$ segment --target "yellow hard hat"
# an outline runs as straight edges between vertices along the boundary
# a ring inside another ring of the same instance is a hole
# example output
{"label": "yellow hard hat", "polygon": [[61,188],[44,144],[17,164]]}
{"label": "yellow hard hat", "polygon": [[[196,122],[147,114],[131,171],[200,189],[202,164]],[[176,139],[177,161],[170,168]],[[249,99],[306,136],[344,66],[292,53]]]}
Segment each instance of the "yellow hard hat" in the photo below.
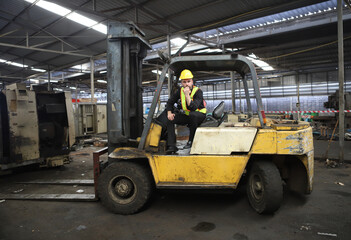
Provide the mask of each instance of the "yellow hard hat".
{"label": "yellow hard hat", "polygon": [[180,79],[180,80],[185,79],[192,79],[193,77],[193,75],[191,71],[187,69],[185,69],[181,72]]}

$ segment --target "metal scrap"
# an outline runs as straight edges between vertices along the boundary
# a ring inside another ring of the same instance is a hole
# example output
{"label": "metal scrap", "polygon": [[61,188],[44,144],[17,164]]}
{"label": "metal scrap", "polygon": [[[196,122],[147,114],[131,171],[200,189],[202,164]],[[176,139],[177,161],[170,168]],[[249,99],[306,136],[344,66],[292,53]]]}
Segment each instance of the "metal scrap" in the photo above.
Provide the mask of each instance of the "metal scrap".
{"label": "metal scrap", "polygon": [[338,163],[337,162],[332,160],[326,159],[325,164],[328,168],[329,167],[334,168],[338,166]]}
{"label": "metal scrap", "polygon": [[325,236],[337,237],[337,234],[331,233],[325,233],[319,232],[316,234],[320,235]]}
{"label": "metal scrap", "polygon": [[301,232],[303,230],[310,231],[311,230],[311,226],[301,226],[300,228]]}
{"label": "metal scrap", "polygon": [[15,193],[19,193],[25,190],[23,189],[19,189],[12,192],[14,193],[17,194]]}
{"label": "metal scrap", "polygon": [[335,182],[335,184],[343,186],[345,186],[345,184],[341,182]]}

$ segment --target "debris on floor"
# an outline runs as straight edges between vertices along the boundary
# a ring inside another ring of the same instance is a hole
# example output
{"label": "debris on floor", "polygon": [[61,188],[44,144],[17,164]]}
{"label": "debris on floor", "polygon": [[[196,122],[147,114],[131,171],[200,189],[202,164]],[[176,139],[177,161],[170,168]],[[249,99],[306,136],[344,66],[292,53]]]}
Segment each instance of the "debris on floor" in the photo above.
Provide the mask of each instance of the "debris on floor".
{"label": "debris on floor", "polygon": [[108,143],[107,140],[108,139],[96,138],[95,138],[93,142],[93,145],[96,147],[106,147]]}
{"label": "debris on floor", "polygon": [[325,233],[319,232],[316,234],[320,235],[325,236],[337,237],[337,234],[331,233]]}
{"label": "debris on floor", "polygon": [[79,231],[82,230],[83,230],[87,228],[85,225],[80,225],[75,229]]}
{"label": "debris on floor", "polygon": [[326,159],[325,165],[328,167],[334,168],[338,166],[338,163],[337,162],[332,160]]}
{"label": "debris on floor", "polygon": [[335,182],[335,184],[343,186],[345,186],[345,184],[341,182]]}
{"label": "debris on floor", "polygon": [[311,226],[301,226],[300,229],[302,232],[303,230],[310,231],[311,230]]}
{"label": "debris on floor", "polygon": [[19,193],[25,190],[23,189],[19,189],[12,192],[14,193],[17,194],[15,193]]}

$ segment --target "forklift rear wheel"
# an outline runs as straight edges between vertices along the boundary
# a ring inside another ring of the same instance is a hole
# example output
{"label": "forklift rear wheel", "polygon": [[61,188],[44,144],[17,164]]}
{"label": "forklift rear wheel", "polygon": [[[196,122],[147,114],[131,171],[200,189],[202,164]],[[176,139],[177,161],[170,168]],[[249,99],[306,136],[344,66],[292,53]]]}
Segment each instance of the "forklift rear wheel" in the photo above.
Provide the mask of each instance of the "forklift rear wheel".
{"label": "forklift rear wheel", "polygon": [[152,177],[150,171],[144,167],[138,164],[130,162],[118,162],[109,165],[102,173],[99,178],[98,191],[99,196],[104,206],[105,206],[114,213],[126,215],[136,213],[142,209],[151,197],[152,189]]}
{"label": "forklift rear wheel", "polygon": [[273,213],[279,208],[283,198],[283,191],[282,180],[278,169],[272,162],[268,161],[258,161],[254,162],[250,171],[249,177],[247,185],[247,193],[249,201],[252,207],[259,213]]}

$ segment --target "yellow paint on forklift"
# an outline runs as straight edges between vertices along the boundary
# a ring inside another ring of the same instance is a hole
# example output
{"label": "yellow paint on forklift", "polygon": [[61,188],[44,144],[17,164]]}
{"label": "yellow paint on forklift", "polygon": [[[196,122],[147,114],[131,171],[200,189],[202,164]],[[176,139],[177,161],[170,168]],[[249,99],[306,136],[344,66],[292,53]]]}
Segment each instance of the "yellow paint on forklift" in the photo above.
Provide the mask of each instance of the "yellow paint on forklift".
{"label": "yellow paint on forklift", "polygon": [[313,150],[313,143],[312,128],[302,129],[304,130],[294,131],[277,131],[277,154],[301,154],[306,153],[312,150]]}
{"label": "yellow paint on forklift", "polygon": [[272,129],[259,129],[259,130],[254,141],[251,151],[252,154],[276,154],[277,150],[276,137],[276,131]]}
{"label": "yellow paint on forklift", "polygon": [[249,158],[249,155],[231,156],[215,156],[197,155],[187,156],[165,155],[149,155],[150,165],[152,169],[156,184],[169,183],[173,183],[177,184],[182,183],[186,184],[219,185],[234,185],[238,184]]}
{"label": "yellow paint on forklift", "polygon": [[312,192],[313,187],[314,169],[314,152],[313,150],[302,156],[299,156],[300,159],[304,165],[306,169],[307,173],[308,181],[307,192],[308,194]]}
{"label": "yellow paint on forklift", "polygon": [[281,131],[296,131],[308,128],[309,126],[309,124],[307,123],[301,122],[298,124],[272,124],[271,126],[274,130]]}
{"label": "yellow paint on forklift", "polygon": [[158,124],[154,123],[151,123],[150,129],[146,139],[146,141],[145,145],[147,146],[158,147],[160,139],[162,128],[163,127]]}

